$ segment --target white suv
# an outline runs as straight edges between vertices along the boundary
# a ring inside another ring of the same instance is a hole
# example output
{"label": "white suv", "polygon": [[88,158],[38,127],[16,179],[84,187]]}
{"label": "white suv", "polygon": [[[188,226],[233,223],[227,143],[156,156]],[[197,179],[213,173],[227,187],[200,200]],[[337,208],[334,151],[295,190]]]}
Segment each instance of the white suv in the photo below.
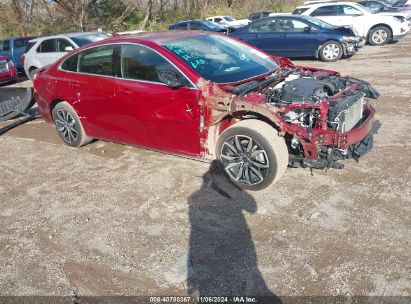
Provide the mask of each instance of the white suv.
{"label": "white suv", "polygon": [[214,17],[209,17],[205,19],[219,24],[225,27],[229,28],[233,28],[235,29],[240,28],[247,25],[252,22],[248,19],[245,19],[237,20],[234,18],[230,16],[212,16]]}
{"label": "white suv", "polygon": [[90,43],[108,38],[109,34],[102,32],[80,32],[78,33],[71,33],[45,37],[30,40],[26,48],[26,53],[21,57],[24,62],[24,69],[27,76],[32,79],[37,70],[42,67],[53,63],[68,52]]}
{"label": "white suv", "polygon": [[366,38],[371,45],[383,45],[390,41],[396,41],[405,35],[410,29],[410,24],[402,13],[395,16],[380,14],[374,14],[364,7],[356,3],[350,2],[332,2],[330,3],[325,3],[300,6],[296,8],[293,14],[298,14],[311,16],[322,20],[336,26],[352,26],[358,34],[360,36]]}

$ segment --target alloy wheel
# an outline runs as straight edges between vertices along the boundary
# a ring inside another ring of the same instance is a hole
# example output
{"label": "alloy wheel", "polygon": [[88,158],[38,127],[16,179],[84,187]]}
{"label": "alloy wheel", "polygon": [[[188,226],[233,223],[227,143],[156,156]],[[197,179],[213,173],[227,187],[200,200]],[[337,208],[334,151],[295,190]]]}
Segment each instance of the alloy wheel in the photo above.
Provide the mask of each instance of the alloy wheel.
{"label": "alloy wheel", "polygon": [[56,123],[57,130],[62,136],[66,142],[71,143],[77,141],[78,137],[78,132],[76,129],[76,122],[70,113],[66,111],[63,109],[58,109],[57,112],[57,116],[55,120],[55,125]]}
{"label": "alloy wheel", "polygon": [[375,31],[372,36],[372,40],[377,44],[381,44],[385,42],[388,36],[388,33],[384,30],[380,29],[380,30]]}
{"label": "alloy wheel", "polygon": [[220,160],[222,163],[224,169],[229,176],[241,184],[254,185],[261,183],[267,175],[269,167],[269,163],[267,153],[261,145],[250,137],[243,135],[236,135],[227,139],[222,146],[221,151]]}
{"label": "alloy wheel", "polygon": [[331,44],[326,45],[323,51],[324,58],[325,58],[328,60],[333,60],[339,56],[340,54],[340,49],[338,45],[333,43],[329,43]]}

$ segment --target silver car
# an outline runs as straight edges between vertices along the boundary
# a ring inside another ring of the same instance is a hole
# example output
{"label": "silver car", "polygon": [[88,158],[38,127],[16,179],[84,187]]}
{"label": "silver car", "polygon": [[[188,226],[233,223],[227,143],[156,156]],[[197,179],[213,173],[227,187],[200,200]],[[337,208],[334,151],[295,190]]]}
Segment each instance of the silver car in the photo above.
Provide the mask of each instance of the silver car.
{"label": "silver car", "polygon": [[24,69],[27,76],[32,79],[37,70],[42,67],[53,63],[68,52],[90,43],[108,38],[110,35],[104,32],[80,32],[76,33],[70,33],[44,37],[34,39],[30,40],[26,48],[26,51],[22,58],[24,62]]}

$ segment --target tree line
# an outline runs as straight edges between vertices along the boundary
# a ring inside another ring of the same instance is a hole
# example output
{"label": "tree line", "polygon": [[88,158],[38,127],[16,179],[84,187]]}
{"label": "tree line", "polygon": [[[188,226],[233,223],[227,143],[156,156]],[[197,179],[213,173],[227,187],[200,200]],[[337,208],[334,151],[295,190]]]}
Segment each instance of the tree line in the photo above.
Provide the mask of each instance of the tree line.
{"label": "tree line", "polygon": [[4,38],[22,35],[47,35],[75,31],[92,31],[100,28],[109,32],[115,32],[133,30],[154,30],[167,29],[168,25],[182,20],[193,19],[202,19],[214,15],[230,15],[237,18],[247,18],[249,13],[261,11],[283,12],[290,11],[296,6],[302,3],[302,0],[0,0],[0,37]]}

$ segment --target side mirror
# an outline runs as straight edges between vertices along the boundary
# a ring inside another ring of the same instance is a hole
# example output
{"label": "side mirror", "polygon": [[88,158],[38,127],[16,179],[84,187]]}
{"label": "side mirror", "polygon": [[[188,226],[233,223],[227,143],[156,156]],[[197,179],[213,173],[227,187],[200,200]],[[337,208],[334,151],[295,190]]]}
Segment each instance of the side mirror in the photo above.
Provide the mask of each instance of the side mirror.
{"label": "side mirror", "polygon": [[71,46],[67,46],[67,48],[66,46],[64,50],[67,52],[73,51],[75,49]]}
{"label": "side mirror", "polygon": [[311,33],[312,31],[311,27],[304,27],[304,33]]}
{"label": "side mirror", "polygon": [[178,79],[177,74],[176,72],[168,70],[164,70],[160,71],[157,71],[158,79],[162,82],[169,86],[171,88],[175,89],[179,88],[184,87],[184,84]]}

